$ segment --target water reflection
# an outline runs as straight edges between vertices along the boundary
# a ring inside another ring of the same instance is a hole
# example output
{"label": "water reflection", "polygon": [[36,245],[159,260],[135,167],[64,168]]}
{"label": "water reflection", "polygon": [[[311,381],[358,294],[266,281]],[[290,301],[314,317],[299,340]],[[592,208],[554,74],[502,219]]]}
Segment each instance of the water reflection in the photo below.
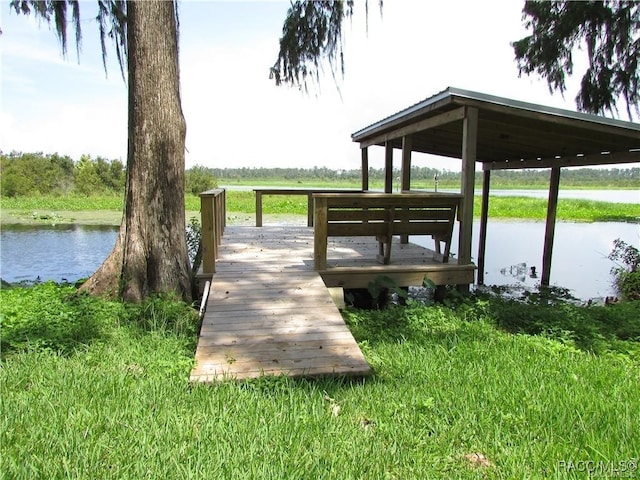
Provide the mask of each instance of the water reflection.
{"label": "water reflection", "polygon": [[[605,297],[614,294],[610,272],[614,264],[607,256],[613,248],[613,241],[618,238],[635,247],[640,246],[640,225],[619,222],[572,223],[559,221],[556,225],[550,280],[552,285],[570,289],[574,296],[583,299]],[[485,260],[485,285],[506,285],[515,284],[531,288],[539,286],[542,269],[542,261],[545,227],[545,222],[523,221],[502,221],[490,219],[487,226],[487,236]],[[475,222],[472,251],[473,260],[477,262],[479,222]],[[411,241],[432,248],[433,241],[429,238],[418,238]],[[452,251],[457,251],[457,243],[458,233],[455,229]],[[535,274],[531,275],[533,266]]]}

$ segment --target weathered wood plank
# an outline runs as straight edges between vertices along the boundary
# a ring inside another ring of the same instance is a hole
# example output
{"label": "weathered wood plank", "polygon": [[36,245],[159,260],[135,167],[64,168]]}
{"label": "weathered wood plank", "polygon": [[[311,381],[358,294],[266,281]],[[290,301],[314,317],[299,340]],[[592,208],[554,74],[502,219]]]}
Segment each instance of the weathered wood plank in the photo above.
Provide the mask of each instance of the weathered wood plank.
{"label": "weathered wood plank", "polygon": [[240,344],[250,345],[261,342],[274,341],[303,342],[310,342],[329,339],[330,338],[339,342],[343,340],[351,342],[352,338],[350,331],[342,329],[329,329],[314,333],[310,333],[306,330],[297,331],[275,334],[256,335],[254,332],[247,332],[235,331],[222,334],[222,333],[213,332],[214,334],[205,335],[201,334],[199,342],[204,346],[226,346]]}
{"label": "weathered wood plank", "polygon": [[[229,356],[233,355],[233,362],[238,365],[257,362],[270,364],[285,361],[294,363],[306,360],[315,360],[330,357],[334,360],[336,356],[346,358],[360,359],[360,352],[354,350],[352,341],[340,341],[327,339],[327,341],[294,343],[280,342],[269,342],[249,344],[236,344],[224,346],[202,346],[196,353],[196,360],[222,364],[229,363]],[[275,358],[279,362],[273,362]]]}
{"label": "weathered wood plank", "polygon": [[340,355],[332,355],[328,357],[318,357],[298,359],[292,358],[266,358],[266,362],[240,362],[230,353],[214,360],[201,360],[201,374],[213,374],[225,372],[232,375],[252,372],[259,374],[257,375],[271,373],[276,374],[294,369],[301,371],[312,369],[323,371],[328,374],[345,367],[350,371],[361,368],[361,360],[357,357],[351,357]]}
{"label": "weathered wood plank", "polygon": [[289,288],[277,286],[271,290],[263,289],[248,290],[237,287],[224,286],[222,290],[216,290],[214,294],[210,295],[208,303],[214,308],[239,302],[243,303],[246,308],[262,308],[267,300],[277,304],[286,303],[297,297],[305,296],[308,301],[320,304],[326,303],[327,297],[324,292],[319,292],[311,285],[306,288]]}
{"label": "weathered wood plank", "polygon": [[294,377],[303,376],[312,376],[316,377],[327,376],[362,376],[359,363],[352,365],[345,363],[340,364],[331,366],[324,365],[319,367],[309,366],[290,368],[286,368],[272,367],[268,369],[255,370],[231,371],[231,369],[216,371],[196,375],[192,374],[189,381],[205,383],[234,380],[238,381],[255,378],[262,376],[278,376],[285,375]]}
{"label": "weathered wood plank", "polygon": [[328,332],[344,332],[343,326],[331,325],[325,325],[319,324],[316,326],[275,326],[245,328],[241,325],[234,327],[233,325],[227,326],[224,329],[207,327],[202,329],[201,337],[214,337],[223,336],[227,334],[232,334],[240,336],[253,335],[257,336],[270,335],[283,335],[308,334],[324,334]]}
{"label": "weathered wood plank", "polygon": [[344,325],[342,319],[335,316],[330,317],[326,315],[315,319],[313,315],[282,316],[277,312],[269,316],[264,316],[254,317],[251,312],[247,312],[246,317],[234,318],[233,320],[229,319],[211,324],[214,329],[222,330],[247,329],[291,327],[303,327],[335,325],[339,326]]}

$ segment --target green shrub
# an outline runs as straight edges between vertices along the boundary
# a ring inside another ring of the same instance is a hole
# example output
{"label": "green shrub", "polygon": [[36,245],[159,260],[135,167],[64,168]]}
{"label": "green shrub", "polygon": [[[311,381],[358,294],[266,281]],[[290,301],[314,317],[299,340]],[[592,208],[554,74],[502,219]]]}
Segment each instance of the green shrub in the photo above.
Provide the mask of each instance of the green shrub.
{"label": "green shrub", "polygon": [[201,239],[202,237],[202,228],[198,218],[196,217],[191,217],[186,228],[186,238],[188,254],[192,267],[192,272],[196,273],[201,263],[202,251]]}
{"label": "green shrub", "polygon": [[162,334],[183,335],[193,342],[199,326],[197,312],[187,304],[170,297],[152,296],[140,304],[126,304],[80,293],[71,285],[48,282],[25,287],[17,287],[0,290],[0,350],[4,356],[13,351],[46,350],[65,355],[73,353],[76,349],[107,338],[118,325],[127,325],[145,332],[157,332]]}
{"label": "green shrub", "polygon": [[0,290],[0,348],[4,356],[8,351],[29,349],[50,350],[63,354],[69,354],[76,348],[89,343],[104,336],[112,319],[122,316],[124,312],[121,304],[93,298],[85,294],[77,294],[73,285],[58,285],[52,282],[48,282],[24,288],[19,287]]}
{"label": "green shrub", "polygon": [[614,242],[614,247],[608,258],[616,262],[621,262],[611,269],[611,273],[614,277],[614,282],[617,290],[623,299],[628,300],[640,300],[640,251],[636,248],[617,238]]}
{"label": "green shrub", "polygon": [[582,350],[594,353],[602,353],[613,351],[626,353],[640,351],[637,343],[640,339],[640,301],[631,301],[608,305],[597,305],[583,306],[560,299],[546,299],[542,296],[527,295],[522,298],[491,297],[488,301],[476,301],[471,308],[478,317],[487,316],[501,328],[509,332],[543,336]]}
{"label": "green shrub", "polygon": [[185,171],[186,192],[191,193],[194,195],[198,195],[205,191],[217,188],[218,184],[217,180],[211,169],[198,165],[197,165]]}
{"label": "green shrub", "polygon": [[198,331],[198,313],[190,306],[174,297],[170,296],[154,295],[146,299],[140,304],[126,304],[127,320],[133,325],[145,331],[152,331],[162,333],[168,333],[180,335],[195,336]]}
{"label": "green shrub", "polygon": [[123,193],[125,178],[125,168],[120,160],[109,160],[99,157],[94,159],[87,155],[82,155],[79,161],[75,162],[69,157],[56,154],[30,153],[13,152],[9,154],[0,154],[0,172],[2,179],[2,197],[14,197],[48,195],[67,195],[72,192],[85,196],[100,193]]}

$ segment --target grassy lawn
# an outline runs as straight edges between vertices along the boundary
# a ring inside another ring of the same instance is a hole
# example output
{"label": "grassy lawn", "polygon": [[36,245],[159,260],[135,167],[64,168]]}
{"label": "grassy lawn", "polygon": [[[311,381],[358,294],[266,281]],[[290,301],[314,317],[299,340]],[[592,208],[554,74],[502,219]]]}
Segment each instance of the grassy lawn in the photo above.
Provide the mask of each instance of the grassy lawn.
{"label": "grassy lawn", "polygon": [[264,378],[249,382],[191,386],[187,382],[196,342],[197,320],[189,306],[155,298],[138,307],[73,295],[74,287],[45,284],[0,291],[1,391],[1,453],[3,478],[475,478],[587,478],[587,473],[566,466],[588,461],[631,468],[640,451],[640,347],[640,302],[628,302],[606,307],[578,307],[562,303],[519,303],[508,300],[480,298],[451,302],[449,306],[413,304],[381,311],[346,310],[344,316],[376,374],[366,379],[293,380],[285,378]]}
{"label": "grassy lawn", "polygon": [[[0,213],[1,224],[20,223],[66,223],[107,224],[116,225],[120,223],[122,208],[122,198],[110,196],[106,197],[45,197],[28,198],[3,198]],[[558,204],[557,219],[563,221],[579,221],[583,222],[608,221],[640,222],[640,204],[625,204],[573,199],[561,199]],[[489,215],[490,219],[523,219],[542,220],[546,218],[547,200],[523,197],[491,197]],[[253,192],[229,190],[227,194],[227,210],[230,224],[239,221],[250,223],[254,220],[255,208],[255,197]],[[263,196],[263,212],[267,215],[307,215],[307,199],[303,196],[268,196]],[[189,194],[185,202],[187,220],[194,216],[199,218],[200,198]],[[474,210],[476,217],[480,215],[480,198],[476,196]]]}

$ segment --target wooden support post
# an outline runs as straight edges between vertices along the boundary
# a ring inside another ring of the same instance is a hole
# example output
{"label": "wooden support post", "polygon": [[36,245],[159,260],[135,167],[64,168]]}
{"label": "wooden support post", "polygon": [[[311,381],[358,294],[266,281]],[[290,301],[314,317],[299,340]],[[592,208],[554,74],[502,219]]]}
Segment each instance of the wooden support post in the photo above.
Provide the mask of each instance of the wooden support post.
{"label": "wooden support post", "polygon": [[255,192],[256,198],[256,227],[262,227],[263,225],[262,203],[262,192]]}
{"label": "wooden support post", "polygon": [[224,189],[221,194],[222,202],[222,210],[223,214],[222,219],[222,232],[223,234],[226,227],[226,189]]}
{"label": "wooden support post", "polygon": [[363,147],[365,148],[361,148],[362,182],[362,191],[369,191],[369,170],[368,151],[368,147]]}
{"label": "wooden support post", "polygon": [[313,194],[312,190],[307,193],[308,201],[307,209],[308,223],[308,227],[312,227],[314,224],[313,218],[314,214]]}
{"label": "wooden support post", "polygon": [[462,199],[461,205],[459,238],[458,251],[458,262],[463,265],[471,262],[471,254],[473,219],[475,168],[477,145],[478,121],[478,110],[473,107],[466,107],[463,123],[461,189]]}
{"label": "wooden support post", "polygon": [[[409,191],[411,188],[411,168],[412,146],[412,137],[406,134],[402,139],[402,176],[401,191]],[[409,235],[400,235],[400,244],[407,244],[409,241]]]}
{"label": "wooden support post", "polygon": [[221,190],[221,192],[215,196],[214,202],[214,229],[216,234],[215,257],[217,259],[219,255],[219,247],[222,242],[222,238],[226,224],[226,199],[225,190]]}
{"label": "wooden support post", "polygon": [[202,258],[203,274],[211,274],[215,273],[216,245],[216,237],[214,217],[214,195],[201,195],[201,211],[202,239],[201,239],[203,250]]}
{"label": "wooden support post", "polygon": [[385,182],[384,193],[392,193],[393,189],[393,148],[391,142],[385,142]]}
{"label": "wooden support post", "polygon": [[221,231],[220,227],[222,222],[221,211],[221,207],[220,203],[221,197],[217,194],[213,199],[213,209],[214,229],[215,237],[214,235],[215,245],[215,258],[217,259],[219,255],[218,252],[218,247],[221,242]]}
{"label": "wooden support post", "polygon": [[409,136],[404,136],[402,142],[402,183],[401,188],[404,192],[410,190],[411,186],[411,167],[412,145],[412,138]]}
{"label": "wooden support post", "polygon": [[315,198],[314,200],[314,267],[316,271],[326,270],[327,261],[327,240],[328,236],[327,225],[327,198]]}
{"label": "wooden support post", "polygon": [[541,281],[541,286],[549,286],[550,282],[550,274],[552,258],[552,254],[555,230],[556,216],[560,176],[560,167],[553,167],[551,171],[546,222],[543,256],[543,267]]}
{"label": "wooden support post", "polygon": [[487,225],[489,204],[490,182],[490,178],[491,170],[484,170],[483,175],[482,200],[479,238],[477,282],[480,286],[484,284],[484,275],[485,259]]}

